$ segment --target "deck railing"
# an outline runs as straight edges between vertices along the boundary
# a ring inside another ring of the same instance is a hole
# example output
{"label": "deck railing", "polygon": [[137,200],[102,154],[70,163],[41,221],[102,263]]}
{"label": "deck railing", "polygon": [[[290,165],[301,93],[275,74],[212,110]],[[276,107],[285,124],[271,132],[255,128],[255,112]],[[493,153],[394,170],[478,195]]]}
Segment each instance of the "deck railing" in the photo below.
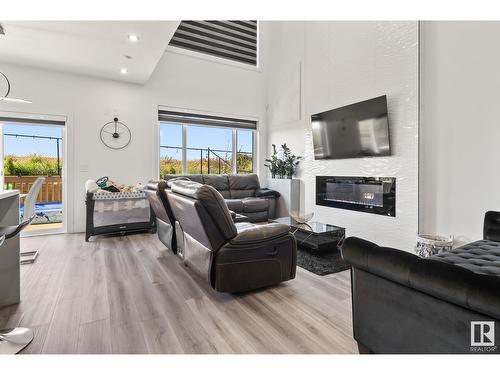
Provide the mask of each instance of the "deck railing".
{"label": "deck railing", "polygon": [[[224,173],[232,173],[232,164],[230,158],[232,155],[232,150],[223,150],[211,148],[200,148],[186,147],[187,151],[199,152],[199,159],[198,170],[192,173],[208,174],[215,173],[219,174]],[[237,169],[236,173],[253,173],[253,160],[250,170],[241,168],[237,162],[236,169]],[[160,149],[173,150],[182,151],[183,147],[170,146],[160,145]],[[253,153],[251,152],[237,151],[237,154],[245,155],[253,157]],[[226,156],[222,157],[218,154],[223,154]],[[204,170],[204,165],[206,165],[206,169]]]}
{"label": "deck railing", "polygon": [[[60,176],[51,176],[49,177],[45,176],[45,181],[37,198],[37,202],[62,202],[62,181]],[[29,192],[29,190],[35,181],[39,176],[4,176],[4,189],[15,189],[19,190],[21,194],[25,194]]]}

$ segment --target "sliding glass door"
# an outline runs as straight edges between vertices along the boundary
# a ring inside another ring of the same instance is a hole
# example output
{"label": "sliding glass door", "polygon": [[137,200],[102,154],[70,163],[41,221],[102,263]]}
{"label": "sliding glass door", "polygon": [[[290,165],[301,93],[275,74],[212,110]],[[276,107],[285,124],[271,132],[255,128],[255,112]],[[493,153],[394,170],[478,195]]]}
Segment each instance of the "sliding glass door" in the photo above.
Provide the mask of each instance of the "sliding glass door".
{"label": "sliding glass door", "polygon": [[64,185],[63,174],[63,168],[64,160],[63,156],[64,126],[40,124],[35,121],[28,123],[24,122],[4,121],[2,127],[2,157],[3,185],[5,189],[18,189],[21,194],[20,217],[24,219],[24,201],[27,194],[33,193],[32,187],[39,178],[43,177],[44,181],[36,195],[35,217],[30,226],[25,230],[25,234],[61,232],[64,228],[63,217],[63,189]]}

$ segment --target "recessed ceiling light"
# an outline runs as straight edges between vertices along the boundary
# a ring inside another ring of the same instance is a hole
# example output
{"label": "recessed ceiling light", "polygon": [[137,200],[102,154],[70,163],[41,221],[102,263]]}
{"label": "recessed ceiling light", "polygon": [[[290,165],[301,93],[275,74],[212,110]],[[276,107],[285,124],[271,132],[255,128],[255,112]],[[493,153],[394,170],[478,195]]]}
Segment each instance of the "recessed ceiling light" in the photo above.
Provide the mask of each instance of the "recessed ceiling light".
{"label": "recessed ceiling light", "polygon": [[136,42],[140,40],[140,37],[136,34],[129,34],[128,37],[129,40],[133,42]]}
{"label": "recessed ceiling light", "polygon": [[128,69],[126,68],[121,68],[120,71],[120,73],[125,74],[127,74],[128,73]]}

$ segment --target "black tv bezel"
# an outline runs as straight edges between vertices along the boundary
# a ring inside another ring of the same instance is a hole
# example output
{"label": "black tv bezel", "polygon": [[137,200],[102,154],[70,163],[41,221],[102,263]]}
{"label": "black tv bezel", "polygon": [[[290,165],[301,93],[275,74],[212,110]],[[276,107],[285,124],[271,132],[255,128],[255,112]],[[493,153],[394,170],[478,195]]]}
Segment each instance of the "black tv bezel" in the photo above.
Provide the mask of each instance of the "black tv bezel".
{"label": "black tv bezel", "polygon": [[384,97],[386,105],[387,111],[387,130],[389,149],[389,153],[385,155],[374,155],[376,154],[368,155],[357,156],[341,157],[317,157],[314,151],[314,136],[312,133],[313,151],[314,160],[331,160],[354,159],[366,158],[385,157],[389,157],[393,155],[392,151],[391,128],[389,119],[389,115],[388,100],[387,95],[381,95],[376,97],[338,107],[332,109],[311,114],[311,125],[312,127],[313,117],[324,113],[341,109],[347,107],[360,104],[367,102]]}

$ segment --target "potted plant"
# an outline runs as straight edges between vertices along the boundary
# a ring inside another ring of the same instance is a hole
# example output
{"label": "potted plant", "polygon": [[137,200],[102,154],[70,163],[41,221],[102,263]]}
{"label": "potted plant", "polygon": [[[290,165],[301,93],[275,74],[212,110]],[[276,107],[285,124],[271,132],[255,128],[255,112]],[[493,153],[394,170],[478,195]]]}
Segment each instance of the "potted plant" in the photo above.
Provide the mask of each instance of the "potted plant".
{"label": "potted plant", "polygon": [[278,164],[279,160],[277,154],[276,145],[272,143],[273,150],[273,154],[270,159],[265,159],[265,161],[269,163],[267,164],[263,164],[269,169],[272,178],[276,178],[276,177],[278,173]]}
{"label": "potted plant", "polygon": [[286,143],[281,146],[283,155],[282,161],[283,159],[284,176],[285,176],[290,179],[296,174],[296,171],[301,158],[300,156],[295,156],[297,155],[292,154],[290,148],[289,148],[286,144]]}
{"label": "potted plant", "polygon": [[272,146],[273,152],[270,158],[266,160],[265,166],[269,169],[272,178],[268,182],[269,188],[278,191],[281,195],[279,199],[276,212],[278,217],[288,216],[292,212],[300,212],[300,179],[291,179],[296,173],[301,157],[293,154],[286,143],[281,145],[279,151],[274,143]]}
{"label": "potted plant", "polygon": [[280,153],[278,152],[275,144],[272,144],[273,149],[273,153],[270,159],[266,159],[267,164],[264,165],[269,169],[272,178],[286,178],[291,179],[295,175],[301,156],[297,156],[291,153],[290,148],[285,144],[281,145]]}

